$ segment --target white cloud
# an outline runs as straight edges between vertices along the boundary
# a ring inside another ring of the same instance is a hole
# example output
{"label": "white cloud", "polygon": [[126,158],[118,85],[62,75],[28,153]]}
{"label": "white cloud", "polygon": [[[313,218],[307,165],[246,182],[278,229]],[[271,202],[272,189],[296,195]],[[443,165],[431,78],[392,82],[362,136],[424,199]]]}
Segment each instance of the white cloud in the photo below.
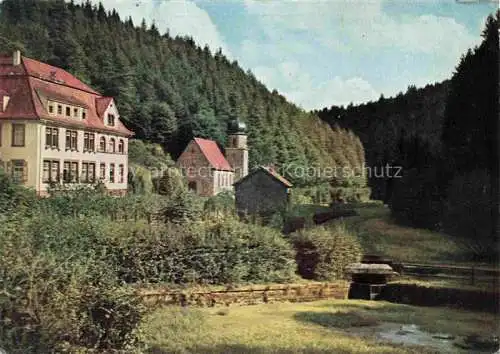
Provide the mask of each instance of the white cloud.
{"label": "white cloud", "polygon": [[[374,59],[373,53],[381,53],[388,51],[398,53],[402,60],[397,65],[407,77],[414,77],[406,85],[415,83],[421,85],[449,78],[460,57],[466,50],[480,41],[476,34],[471,34],[465,26],[452,18],[427,14],[418,16],[401,13],[397,16],[390,16],[384,12],[381,5],[382,0],[337,0],[333,1],[325,0],[309,1],[245,0],[246,11],[256,17],[256,26],[260,26],[269,38],[273,40],[280,38],[294,38],[292,34],[303,33],[323,49],[331,54],[332,58],[339,54],[361,57],[365,55]],[[405,87],[390,87],[390,78],[387,83],[375,82],[370,83],[359,77],[341,78],[342,72],[335,73],[335,68],[328,68],[325,72],[332,72],[339,77],[326,77],[307,86],[298,89],[293,83],[302,82],[298,77],[293,81],[288,80],[281,74],[279,65],[273,66],[267,65],[267,69],[259,68],[255,74],[266,83],[271,82],[289,98],[309,108],[315,102],[321,106],[324,97],[329,99],[324,105],[349,103],[378,98],[373,87],[377,85],[379,93],[384,88],[386,96],[395,93]],[[277,63],[291,59],[290,50],[281,45],[273,46],[255,39],[246,41],[241,51],[249,54],[249,59],[263,53],[274,58]],[[381,63],[373,60],[366,65],[373,70],[384,70]],[[417,72],[411,65],[417,63],[421,66],[426,65],[425,72]],[[298,40],[289,44],[294,50],[304,43]],[[420,63],[418,57],[427,57],[426,64]],[[309,51],[313,55],[318,51]]]}
{"label": "white cloud", "polygon": [[289,99],[303,108],[309,110],[334,105],[347,105],[352,102],[359,103],[378,99],[379,95],[367,81],[359,77],[353,77],[345,79],[339,76],[327,78],[319,84],[315,84],[309,74],[300,67],[299,63],[295,62],[282,62],[275,68],[263,66],[256,67],[253,71],[257,79],[263,82],[269,88],[278,90]]}
{"label": "white cloud", "polygon": [[171,36],[183,36],[187,35],[192,37],[198,45],[203,46],[207,43],[213,53],[220,47],[226,56],[231,58],[232,55],[215,25],[206,11],[197,6],[194,2],[187,0],[174,0],[164,1],[157,3],[151,0],[101,0],[105,8],[109,10],[115,8],[122,18],[132,17],[135,25],[139,25],[144,18],[149,25],[154,21],[160,32],[163,33],[168,29]]}

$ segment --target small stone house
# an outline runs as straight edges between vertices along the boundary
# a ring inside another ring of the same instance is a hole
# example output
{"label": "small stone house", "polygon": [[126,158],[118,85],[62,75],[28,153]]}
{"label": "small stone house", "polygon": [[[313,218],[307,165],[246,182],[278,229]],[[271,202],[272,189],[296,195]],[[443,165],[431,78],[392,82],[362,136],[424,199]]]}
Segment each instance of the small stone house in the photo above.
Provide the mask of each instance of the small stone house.
{"label": "small stone house", "polygon": [[241,179],[234,184],[235,189],[236,207],[239,213],[267,215],[287,207],[289,200],[290,191],[292,184],[276,172],[273,168],[260,166],[245,177]]}
{"label": "small stone house", "polygon": [[189,143],[176,162],[177,167],[181,169],[188,182],[188,187],[200,196],[209,197],[224,191],[233,191],[233,183],[248,174],[248,153],[247,144],[246,127],[244,123],[237,120],[230,122],[229,129],[228,144],[225,149],[226,157],[224,155],[215,141],[199,138],[195,138]]}

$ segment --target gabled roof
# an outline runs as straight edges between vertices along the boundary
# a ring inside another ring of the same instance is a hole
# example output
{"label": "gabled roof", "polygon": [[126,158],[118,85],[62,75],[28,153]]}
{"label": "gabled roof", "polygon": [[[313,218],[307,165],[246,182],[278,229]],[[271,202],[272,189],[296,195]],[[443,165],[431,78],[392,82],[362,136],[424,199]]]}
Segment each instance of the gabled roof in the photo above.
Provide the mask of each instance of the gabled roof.
{"label": "gabled roof", "polygon": [[97,113],[100,118],[103,118],[105,110],[107,109],[109,105],[113,100],[113,98],[109,97],[100,97],[96,98],[96,107]]}
{"label": "gabled roof", "polygon": [[203,154],[207,159],[212,167],[217,170],[229,171],[233,171],[229,163],[224,156],[215,141],[199,138],[194,138],[195,143],[198,145]]}
{"label": "gabled roof", "polygon": [[259,166],[259,167],[250,172],[248,175],[242,178],[233,184],[235,186],[246,180],[255,174],[259,172],[264,171],[264,172],[278,181],[286,187],[289,188],[293,186],[292,183],[279,174],[273,169],[269,167],[261,166]]}
{"label": "gabled roof", "polygon": [[[11,56],[0,56],[0,90],[3,96],[9,96],[10,99],[5,111],[0,111],[0,119],[20,119],[47,120],[66,125],[113,133],[125,136],[132,136],[133,132],[126,128],[119,118],[115,123],[115,127],[105,126],[102,115],[112,100],[110,97],[104,97],[64,70],[21,56],[21,64],[14,66]],[[86,108],[86,119],[78,120],[60,115],[49,114],[46,108],[47,100],[66,103]]]}

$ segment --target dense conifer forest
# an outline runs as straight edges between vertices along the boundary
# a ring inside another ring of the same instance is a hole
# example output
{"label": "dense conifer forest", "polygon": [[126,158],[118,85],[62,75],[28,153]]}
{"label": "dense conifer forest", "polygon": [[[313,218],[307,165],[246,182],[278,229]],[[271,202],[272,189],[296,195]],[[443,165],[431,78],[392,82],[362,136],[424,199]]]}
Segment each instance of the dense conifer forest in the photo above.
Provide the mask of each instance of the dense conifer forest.
{"label": "dense conifer forest", "polygon": [[490,256],[498,258],[498,202],[499,70],[499,11],[495,16],[489,16],[482,34],[483,39],[481,44],[465,53],[458,64],[451,80],[419,89],[411,86],[406,93],[390,99],[381,98],[377,101],[358,106],[334,107],[315,112],[323,119],[333,125],[352,130],[359,136],[365,148],[367,165],[371,167],[389,165],[402,167],[402,178],[372,178],[369,183],[372,188],[372,198],[382,199],[389,204],[396,220],[407,225],[445,231],[450,234],[459,237],[480,257]]}
{"label": "dense conifer forest", "polygon": [[[249,130],[250,165],[265,164],[305,166],[309,165],[332,166],[361,165],[364,160],[362,145],[354,134],[337,126],[331,128],[315,115],[305,112],[289,102],[276,91],[271,92],[249,72],[245,72],[236,61],[229,61],[220,50],[212,54],[208,47],[199,48],[190,37],[173,38],[167,33],[162,35],[156,25],[134,24],[131,19],[121,19],[115,10],[109,12],[101,5],[94,5],[88,1],[80,5],[75,2],[67,3],[63,0],[44,1],[36,0],[6,0],[1,3],[0,26],[0,52],[8,52],[15,48],[21,49],[24,55],[67,70],[105,95],[115,97],[123,120],[136,134],[137,138],[159,144],[175,159],[194,135],[214,139],[223,147],[226,139],[226,126],[231,119],[238,118],[246,122]],[[296,185],[310,183],[312,178],[288,175]]]}

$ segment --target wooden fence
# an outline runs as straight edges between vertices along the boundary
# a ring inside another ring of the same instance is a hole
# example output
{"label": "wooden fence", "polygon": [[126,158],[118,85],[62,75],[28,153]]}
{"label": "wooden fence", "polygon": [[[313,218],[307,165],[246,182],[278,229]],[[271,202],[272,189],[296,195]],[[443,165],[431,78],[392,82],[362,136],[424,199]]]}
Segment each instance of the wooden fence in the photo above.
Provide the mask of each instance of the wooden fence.
{"label": "wooden fence", "polygon": [[468,281],[472,286],[479,282],[490,281],[497,284],[500,278],[500,270],[496,268],[476,266],[459,266],[445,265],[429,264],[407,263],[395,263],[391,266],[401,275],[408,275],[428,278],[447,279],[454,279]]}

